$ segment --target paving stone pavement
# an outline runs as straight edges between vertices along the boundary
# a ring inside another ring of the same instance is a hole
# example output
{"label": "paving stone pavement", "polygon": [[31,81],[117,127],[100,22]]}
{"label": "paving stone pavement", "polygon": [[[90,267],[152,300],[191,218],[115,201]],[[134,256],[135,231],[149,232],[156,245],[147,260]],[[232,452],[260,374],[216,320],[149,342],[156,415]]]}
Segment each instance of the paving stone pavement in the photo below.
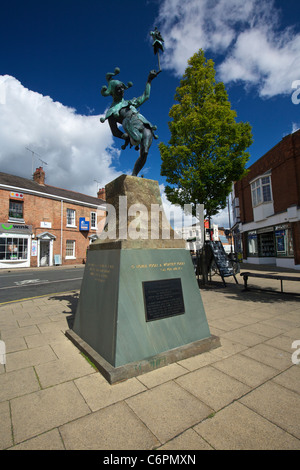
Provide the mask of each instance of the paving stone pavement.
{"label": "paving stone pavement", "polygon": [[[244,292],[242,280],[238,275],[239,285],[228,277],[225,288],[220,281],[200,289],[211,333],[221,337],[221,347],[206,353],[192,357],[111,386],[64,335],[72,323],[79,293],[75,292],[0,305],[0,338],[6,345],[6,364],[0,364],[0,449],[67,450],[91,449],[96,450],[158,450],[269,449],[300,450],[300,363],[300,309],[300,297],[259,291]],[[279,281],[256,279],[255,285],[279,289]],[[285,288],[295,292],[295,284]],[[271,268],[259,268],[268,272]]]}

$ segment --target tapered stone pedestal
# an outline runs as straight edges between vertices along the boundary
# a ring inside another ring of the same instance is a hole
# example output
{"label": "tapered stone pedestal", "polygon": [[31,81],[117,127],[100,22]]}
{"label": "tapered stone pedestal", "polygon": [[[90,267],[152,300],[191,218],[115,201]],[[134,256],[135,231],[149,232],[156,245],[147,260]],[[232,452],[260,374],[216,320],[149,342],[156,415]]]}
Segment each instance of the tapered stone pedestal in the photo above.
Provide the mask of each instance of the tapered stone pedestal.
{"label": "tapered stone pedestal", "polygon": [[[167,222],[163,213],[159,220],[152,214],[161,203],[158,182],[130,176],[123,175],[106,186],[107,203],[116,209],[116,215],[108,225],[108,234],[114,234],[115,238],[98,240],[91,245],[88,255],[73,329],[66,332],[67,336],[90,358],[110,383],[114,383],[160,367],[175,361],[207,351],[220,345],[219,339],[210,333],[190,254],[185,248],[185,241],[176,239],[174,231],[170,229],[170,238],[165,240]],[[124,216],[125,199],[118,196],[127,196],[127,209]],[[134,230],[138,219],[140,232]],[[144,238],[136,238],[138,234]]]}

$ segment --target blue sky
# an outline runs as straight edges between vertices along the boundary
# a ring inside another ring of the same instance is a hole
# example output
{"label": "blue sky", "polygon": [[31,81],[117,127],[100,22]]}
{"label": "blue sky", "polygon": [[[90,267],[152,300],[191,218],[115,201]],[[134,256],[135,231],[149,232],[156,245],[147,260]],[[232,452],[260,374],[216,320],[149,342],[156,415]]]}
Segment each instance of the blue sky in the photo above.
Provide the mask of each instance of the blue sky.
{"label": "blue sky", "polygon": [[141,113],[158,127],[159,140],[153,142],[147,162],[141,173],[147,178],[158,180],[162,190],[166,180],[159,175],[161,162],[158,146],[159,141],[167,143],[170,137],[168,128],[169,110],[174,103],[175,90],[186,67],[188,58],[200,48],[204,50],[206,58],[214,59],[218,80],[224,81],[233,109],[237,111],[237,120],[251,122],[254,142],[250,149],[251,158],[248,165],[252,164],[284,137],[300,127],[300,106],[292,102],[293,82],[300,79],[300,18],[299,5],[296,0],[158,0],[115,0],[111,2],[100,0],[17,0],[10,2],[1,2],[0,97],[0,171],[31,178],[32,168],[42,165],[46,172],[46,183],[94,195],[98,189],[122,173],[130,174],[138,153],[132,148],[121,151],[122,141],[112,137],[107,122],[101,125],[99,118],[110,104],[110,98],[103,97],[100,91],[105,82],[105,74],[118,66],[121,70],[119,79],[125,82],[132,81],[134,86],[127,91],[126,97],[131,98],[143,93],[149,71],[157,66],[157,58],[153,53],[149,32],[157,25],[165,40],[165,50],[161,57],[162,73],[153,81],[150,99],[141,107]]}

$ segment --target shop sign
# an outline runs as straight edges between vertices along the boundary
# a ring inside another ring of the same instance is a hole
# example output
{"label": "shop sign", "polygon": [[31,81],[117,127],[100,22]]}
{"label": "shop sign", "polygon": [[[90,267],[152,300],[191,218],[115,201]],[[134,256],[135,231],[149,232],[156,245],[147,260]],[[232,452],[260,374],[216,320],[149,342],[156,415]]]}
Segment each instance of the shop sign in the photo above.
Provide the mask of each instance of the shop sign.
{"label": "shop sign", "polygon": [[2,233],[6,233],[25,234],[31,234],[32,232],[32,225],[19,224],[11,223],[0,223],[0,230]]}
{"label": "shop sign", "polygon": [[23,199],[24,197],[23,193],[10,192],[10,198],[17,199]]}
{"label": "shop sign", "polygon": [[273,232],[273,227],[264,227],[266,228],[262,228],[257,230],[257,234],[260,234]]}
{"label": "shop sign", "polygon": [[89,221],[86,221],[84,217],[80,217],[82,218],[79,218],[79,230],[82,231],[89,231]]}
{"label": "shop sign", "polygon": [[50,229],[52,228],[52,224],[51,222],[41,221],[40,223],[40,227],[43,228],[50,228]]}

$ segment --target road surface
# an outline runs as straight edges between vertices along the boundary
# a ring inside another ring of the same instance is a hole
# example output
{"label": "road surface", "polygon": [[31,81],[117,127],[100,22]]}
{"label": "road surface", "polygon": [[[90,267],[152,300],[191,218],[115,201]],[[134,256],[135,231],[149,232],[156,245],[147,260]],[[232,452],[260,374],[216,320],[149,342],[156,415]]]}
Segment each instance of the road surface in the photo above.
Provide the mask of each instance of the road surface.
{"label": "road surface", "polygon": [[84,270],[84,266],[74,266],[72,267],[57,267],[33,269],[28,268],[23,270],[10,271],[6,270],[0,271],[0,305],[5,303],[23,299],[27,299],[45,295],[52,294],[80,289]]}

